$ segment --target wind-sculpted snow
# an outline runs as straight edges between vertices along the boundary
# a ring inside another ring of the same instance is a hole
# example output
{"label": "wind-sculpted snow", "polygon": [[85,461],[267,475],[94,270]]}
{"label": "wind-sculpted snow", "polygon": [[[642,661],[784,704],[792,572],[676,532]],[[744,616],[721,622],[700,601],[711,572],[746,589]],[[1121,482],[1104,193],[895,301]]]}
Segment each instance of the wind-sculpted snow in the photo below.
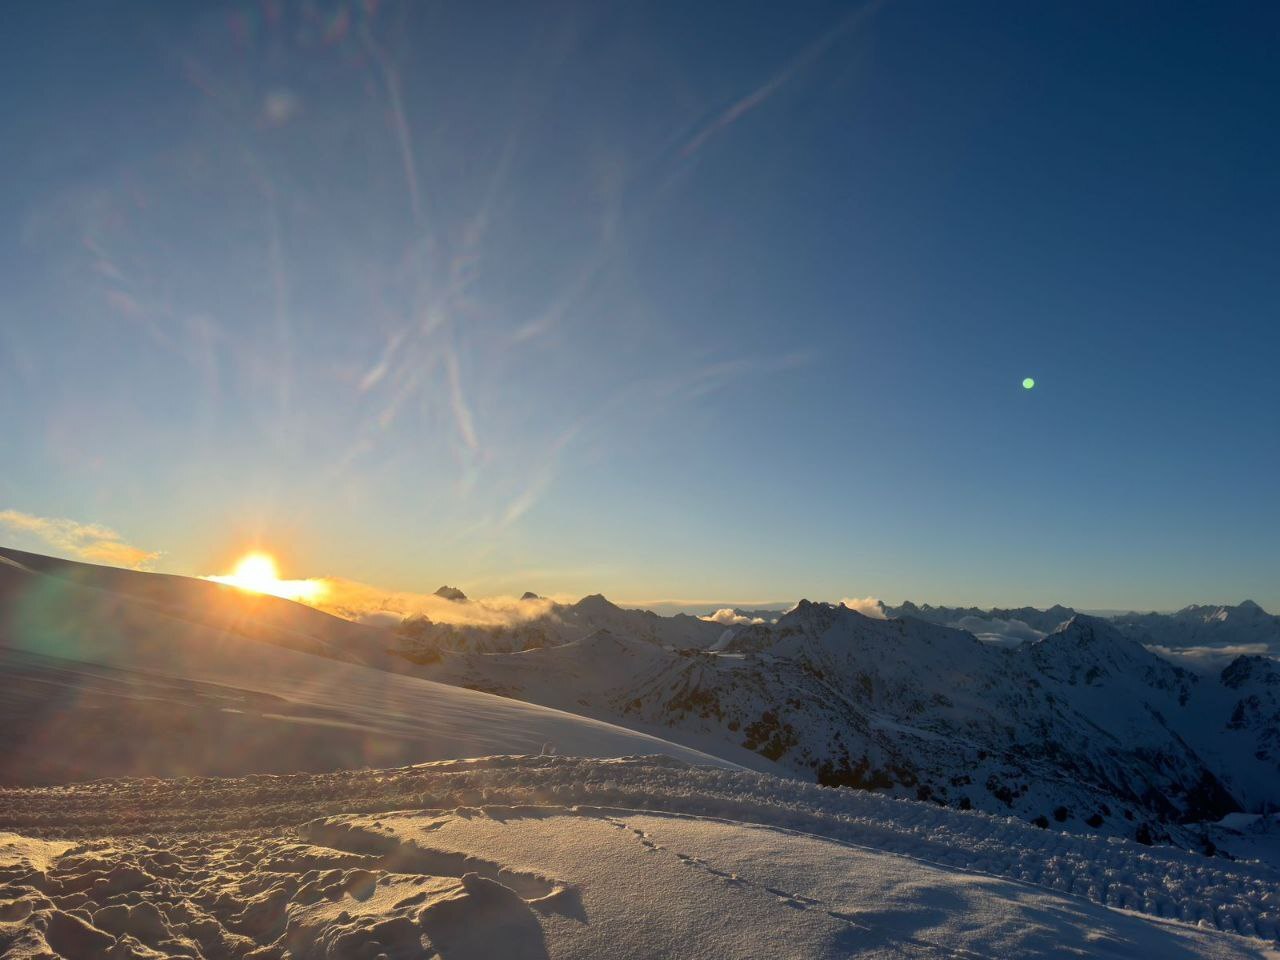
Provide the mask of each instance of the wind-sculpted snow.
{"label": "wind-sculpted snow", "polygon": [[741,772],[691,767],[670,758],[497,757],[383,770],[228,779],[103,781],[63,788],[0,789],[0,828],[22,836],[0,835],[0,956],[66,958],[183,956],[203,958],[438,957],[448,959],[569,957],[931,957],[1104,955],[1123,957],[1259,957],[1280,938],[1280,876],[1270,867],[1035,829],[1019,821]]}

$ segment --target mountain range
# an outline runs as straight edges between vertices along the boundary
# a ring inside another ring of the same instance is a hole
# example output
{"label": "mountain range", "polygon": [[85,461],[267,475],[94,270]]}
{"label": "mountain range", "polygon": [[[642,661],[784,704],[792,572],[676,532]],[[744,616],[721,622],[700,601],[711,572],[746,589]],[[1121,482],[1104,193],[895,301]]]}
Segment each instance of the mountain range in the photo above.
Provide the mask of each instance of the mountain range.
{"label": "mountain range", "polygon": [[[832,785],[868,788],[964,808],[977,808],[1085,831],[1194,844],[1199,840],[1194,824],[1280,803],[1280,666],[1266,655],[1236,655],[1222,670],[1192,670],[1148,649],[1133,624],[1083,615],[1064,607],[978,611],[904,605],[874,619],[839,605],[803,601],[775,621],[729,625],[619,609],[598,596],[561,608],[556,627],[551,616],[467,645],[465,629],[445,631],[451,647],[430,646],[430,635],[405,635],[398,650],[432,679],[582,713],[643,729],[706,751],[749,750],[788,772]],[[966,618],[1025,624],[1030,638],[1013,646],[938,622]],[[1231,607],[1223,616],[1205,618],[1203,631],[1237,620]],[[1144,624],[1184,623],[1191,618],[1156,614],[1142,619]],[[538,643],[511,651],[523,631],[537,631]],[[1252,621],[1268,630],[1266,613]]]}
{"label": "mountain range", "polygon": [[[1173,613],[1133,612],[1114,614],[1105,618],[1124,635],[1143,643],[1175,650],[1192,649],[1261,653],[1280,656],[1280,616],[1269,614],[1253,601],[1245,600],[1236,605],[1189,605]],[[1051,632],[1079,612],[1069,607],[1055,605],[1043,610],[1031,607],[985,609],[919,605],[907,601],[896,607],[880,606],[886,617],[911,617],[962,628],[995,639],[1015,642]]]}

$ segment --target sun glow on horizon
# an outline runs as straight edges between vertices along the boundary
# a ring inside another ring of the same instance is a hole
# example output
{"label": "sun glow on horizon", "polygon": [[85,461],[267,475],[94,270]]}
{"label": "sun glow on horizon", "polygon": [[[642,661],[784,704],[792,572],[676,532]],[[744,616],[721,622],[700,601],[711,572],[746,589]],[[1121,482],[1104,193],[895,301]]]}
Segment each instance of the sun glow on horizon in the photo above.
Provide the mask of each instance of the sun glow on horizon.
{"label": "sun glow on horizon", "polygon": [[210,576],[205,579],[250,591],[308,603],[316,601],[327,591],[322,580],[280,580],[277,564],[271,555],[261,551],[254,551],[244,556],[229,575]]}

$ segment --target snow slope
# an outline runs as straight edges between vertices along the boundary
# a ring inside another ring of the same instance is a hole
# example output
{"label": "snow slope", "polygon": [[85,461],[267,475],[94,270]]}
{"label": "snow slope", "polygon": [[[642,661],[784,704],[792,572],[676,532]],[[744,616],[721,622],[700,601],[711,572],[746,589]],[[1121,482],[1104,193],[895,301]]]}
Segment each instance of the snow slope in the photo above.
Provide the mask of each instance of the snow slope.
{"label": "snow slope", "polygon": [[[343,628],[320,638],[330,656],[313,655],[275,642],[287,628],[290,640],[302,636],[298,623],[343,622],[270,597],[233,598],[239,611],[236,629],[219,629],[231,616],[221,604],[224,588],[181,579],[159,603],[155,593],[111,592],[41,572],[10,557],[0,561],[0,721],[6,742],[0,754],[0,783],[46,783],[115,775],[237,775],[249,772],[326,771],[498,753],[552,750],[591,757],[662,752],[698,763],[724,763],[699,752],[595,720],[339,660]],[[306,612],[276,613],[280,602]],[[252,623],[252,614],[265,609],[265,625]],[[181,605],[171,599],[174,592],[186,592]]]}
{"label": "snow slope", "polygon": [[75,598],[72,606],[92,602],[109,617],[112,608],[107,599],[112,597],[131,608],[142,607],[176,620],[248,639],[386,669],[398,669],[403,659],[386,655],[393,640],[386,631],[344,620],[299,603],[197,578],[150,573],[77,562],[0,547],[0,608],[12,618],[20,616],[48,616],[48,608],[58,603],[60,594]]}
{"label": "snow slope", "polygon": [[1280,900],[1274,871],[1126,843],[1038,831],[1019,822],[741,772],[690,767],[669,758],[611,760],[497,757],[370,772],[192,781],[123,780],[55,790],[0,790],[0,832],[0,870],[0,955],[7,957],[152,957],[337,958],[356,957],[543,960],[547,958],[961,958],[1098,956],[1139,958],[1276,957]]}

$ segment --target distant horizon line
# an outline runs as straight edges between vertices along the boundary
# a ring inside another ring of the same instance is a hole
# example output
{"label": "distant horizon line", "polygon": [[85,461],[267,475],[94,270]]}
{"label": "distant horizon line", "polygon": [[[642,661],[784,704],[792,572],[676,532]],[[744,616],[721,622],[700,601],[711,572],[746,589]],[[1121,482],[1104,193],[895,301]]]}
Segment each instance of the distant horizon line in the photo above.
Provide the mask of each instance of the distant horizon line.
{"label": "distant horizon line", "polygon": [[[570,601],[557,598],[574,596],[566,593],[539,597],[558,603],[573,603],[591,596],[601,596],[615,605],[623,608],[648,610],[657,613],[659,607],[670,611],[691,613],[697,611],[712,613],[724,609],[747,609],[783,613],[794,607],[802,599],[834,604],[844,603],[848,598],[825,600],[805,596],[792,600],[722,600],[671,598],[653,599],[612,599],[600,591],[592,591]],[[973,609],[989,612],[994,609],[1013,610],[1024,607],[1043,611],[1059,605],[1086,615],[1106,617],[1128,614],[1155,614],[1168,615],[1193,606],[1210,607],[1235,607],[1253,600],[1193,602],[1170,608],[1142,607],[1080,607],[1059,601],[1043,606],[1027,603],[1017,604],[943,603],[905,599],[895,605],[880,598],[867,598],[881,603],[887,607],[897,607],[909,603],[936,608]],[[53,553],[46,553],[0,543],[0,550],[42,556],[69,562],[164,576],[180,576],[192,579],[208,579],[197,574],[159,572]],[[505,593],[482,596],[468,597],[468,602],[505,598]],[[1270,610],[1258,605],[1264,612],[1271,614]],[[312,579],[335,579],[327,576]]]}

